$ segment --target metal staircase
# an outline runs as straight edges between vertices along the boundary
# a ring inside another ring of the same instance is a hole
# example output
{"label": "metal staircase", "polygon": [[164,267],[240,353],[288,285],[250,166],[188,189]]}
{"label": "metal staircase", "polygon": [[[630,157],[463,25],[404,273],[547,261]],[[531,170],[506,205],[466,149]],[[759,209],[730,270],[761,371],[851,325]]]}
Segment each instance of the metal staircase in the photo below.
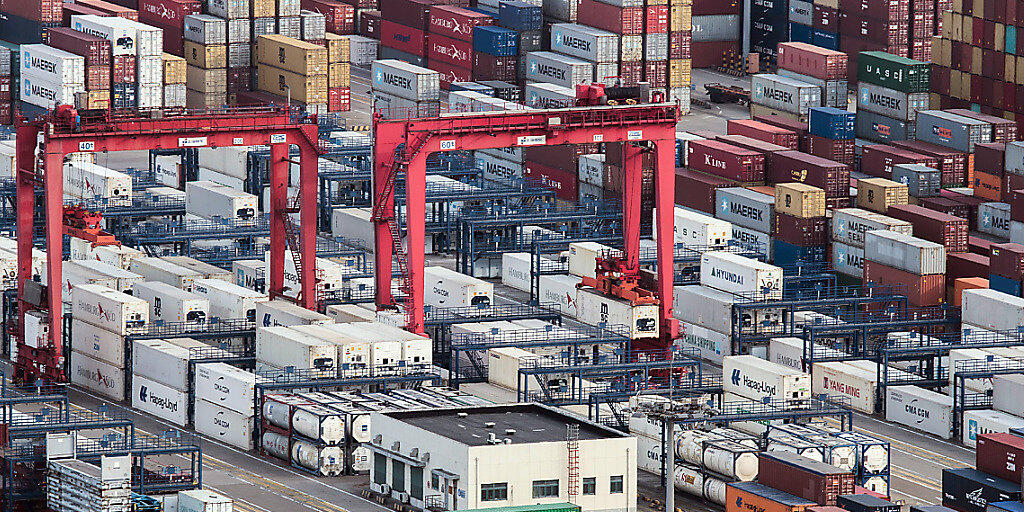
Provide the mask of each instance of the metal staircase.
{"label": "metal staircase", "polygon": [[575,501],[575,497],[579,495],[579,448],[578,444],[579,440],[579,423],[566,424],[566,436],[568,464],[567,492],[570,502]]}
{"label": "metal staircase", "polygon": [[[298,289],[294,301],[301,304],[302,296],[302,281],[303,271],[300,248],[300,231],[292,218],[291,214],[299,212],[300,196],[297,195],[290,206],[285,210],[284,221],[284,229],[287,248],[291,255],[294,265]],[[317,296],[317,301],[321,298]]]}

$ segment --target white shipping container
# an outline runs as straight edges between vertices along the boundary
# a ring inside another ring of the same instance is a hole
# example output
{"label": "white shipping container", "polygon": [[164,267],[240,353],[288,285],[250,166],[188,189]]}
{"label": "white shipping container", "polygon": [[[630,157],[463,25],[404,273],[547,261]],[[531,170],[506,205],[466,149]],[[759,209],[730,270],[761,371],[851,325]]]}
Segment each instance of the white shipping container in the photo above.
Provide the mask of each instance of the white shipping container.
{"label": "white shipping container", "polygon": [[146,301],[103,286],[95,285],[81,285],[74,287],[72,294],[72,315],[74,319],[84,321],[121,335],[127,334],[129,329],[136,329],[146,326],[149,322],[149,305]]}
{"label": "white shipping container", "polygon": [[184,17],[184,40],[191,41],[204,45],[218,45],[227,43],[226,37],[227,29],[226,20],[218,17],[207,14],[193,14]]}
{"label": "white shipping container", "polygon": [[530,107],[543,109],[560,108],[567,108],[575,105],[576,101],[575,90],[554,84],[542,82],[528,83],[524,88],[524,95],[526,103]]}
{"label": "white shipping container", "polygon": [[815,394],[826,394],[836,397],[848,397],[851,402],[851,407],[855,410],[871,414],[875,413],[877,382],[877,372],[868,370],[843,362],[824,362],[814,364],[813,373],[813,385],[812,389]]}
{"label": "white shipping container", "polygon": [[[803,362],[805,355],[804,339],[795,337],[782,337],[771,339],[768,346],[768,360],[774,363],[803,371]],[[814,355],[818,357],[842,357],[847,355],[846,353],[830,348],[820,344],[816,344],[814,348]]]}
{"label": "white shipping container", "polygon": [[205,435],[210,438],[248,451],[253,449],[252,437],[253,427],[253,416],[237,412],[198,398],[195,402],[194,415],[194,424],[196,432]]}
{"label": "white shipping container", "polygon": [[69,85],[84,85],[85,79],[85,62],[84,57],[42,44],[22,44],[20,48],[21,73],[28,72],[33,75],[43,78],[48,82]]}
{"label": "white shipping container", "polygon": [[732,316],[732,311],[736,296],[713,288],[697,285],[687,285],[673,287],[673,316],[678,320],[709,329],[722,333],[731,333],[733,327]]}
{"label": "white shipping container", "polygon": [[393,59],[375,60],[371,65],[372,89],[418,102],[439,100],[440,81],[438,72]]}
{"label": "white shipping container", "polygon": [[211,317],[217,317],[223,319],[244,319],[255,322],[256,318],[256,304],[269,300],[267,295],[238,285],[218,279],[198,279],[193,284],[193,294],[208,299],[210,306],[209,312]]}
{"label": "white shipping container", "polygon": [[751,98],[752,102],[794,114],[805,115],[809,113],[809,108],[821,105],[821,89],[817,86],[775,74],[760,74],[752,76],[751,91]]}
{"label": "white shipping container", "polygon": [[991,235],[1006,239],[1010,239],[1010,204],[999,202],[989,202],[980,204],[978,208],[977,221],[978,230]]}
{"label": "white shipping container", "polygon": [[195,280],[204,277],[200,273],[160,258],[147,257],[132,260],[130,267],[131,271],[143,276],[146,280],[166,283],[186,291],[191,290]]}
{"label": "white shipping container", "polygon": [[865,259],[886,265],[918,275],[944,274],[946,270],[946,260],[945,247],[939,244],[914,237],[888,231],[870,231],[865,234]]}
{"label": "white shipping container", "polygon": [[836,242],[833,245],[832,257],[833,269],[839,273],[860,279],[863,278],[864,252],[864,248],[855,247]]}
{"label": "white shipping container", "polygon": [[775,401],[782,401],[790,405],[804,404],[811,398],[811,388],[810,375],[797,370],[769,362],[751,355],[725,356],[723,363],[723,389],[727,392],[755,400],[770,398]]}
{"label": "white shipping container", "polygon": [[1020,400],[1024,393],[1024,375],[1015,374],[997,375],[992,378],[992,387],[993,409],[1001,411],[1019,417],[1024,417],[1024,400]]}
{"label": "white shipping container", "polygon": [[581,283],[582,279],[576,276],[566,275],[540,275],[539,280],[539,303],[544,304],[554,303],[559,305],[562,314],[575,319],[580,319],[580,314],[577,299],[577,285]]}
{"label": "white shipping container", "polygon": [[769,195],[739,187],[729,187],[716,190],[716,217],[736,225],[747,227],[754,230],[767,233],[772,231],[775,199]]}
{"label": "white shipping container", "polygon": [[161,101],[163,80],[163,59],[159,56],[148,56],[136,58],[136,74],[138,87],[139,101],[142,101],[142,96],[145,90],[146,96],[156,96],[153,98],[147,98],[147,101],[155,101],[155,105],[159,105]]}
{"label": "white shipping container", "polygon": [[331,324],[331,319],[325,315],[307,309],[290,302],[282,300],[272,300],[264,302],[257,303],[257,320],[258,326],[267,327],[276,326]]}
{"label": "white shipping container", "polygon": [[207,147],[199,148],[198,154],[200,167],[207,168],[219,173],[239,179],[246,179],[250,152],[260,149],[260,146],[225,146],[215,148]]}
{"label": "white shipping container", "polygon": [[886,386],[886,420],[908,426],[939,437],[945,439],[950,439],[952,435],[952,397],[916,386]]}
{"label": "white shipping container", "polygon": [[990,410],[968,410],[963,412],[961,428],[962,436],[961,440],[964,445],[970,447],[976,447],[977,436],[990,433],[1007,433],[1011,429],[1024,427],[1024,418],[1017,417],[1000,411]]}
{"label": "white shipping container", "polygon": [[596,242],[573,242],[569,244],[568,257],[568,270],[570,274],[574,276],[596,278],[597,257],[605,257],[613,253],[613,248]]}
{"label": "white shipping container", "polygon": [[493,284],[443,267],[429,266],[424,269],[424,303],[431,306],[444,308],[473,306],[486,307],[493,303]]}
{"label": "white shipping container", "polygon": [[180,346],[161,340],[137,340],[133,342],[132,361],[132,370],[134,374],[140,375],[185,392],[188,388],[188,381],[190,350]]}
{"label": "white shipping container", "polygon": [[724,357],[731,354],[731,335],[714,331],[705,327],[680,320],[680,337],[677,342],[679,347],[696,349],[700,358],[716,364],[722,364]]}
{"label": "white shipping container", "polygon": [[962,291],[962,322],[988,330],[995,331],[1015,331],[1019,326],[1024,325],[1024,299],[990,289],[973,289]]}
{"label": "white shipping container", "polygon": [[163,89],[163,106],[168,107],[185,107],[187,91],[186,84],[164,84]]}
{"label": "white shipping container", "polygon": [[834,209],[832,223],[832,240],[856,247],[864,247],[864,233],[868,231],[881,230],[891,231],[907,235],[912,235],[912,226],[909,222],[889,217],[875,212],[854,208]]}
{"label": "white shipping container", "polygon": [[96,164],[69,162],[64,165],[64,195],[77,199],[101,199],[110,205],[129,206],[132,201],[132,181],[129,175]]}
{"label": "white shipping container", "polygon": [[208,300],[169,284],[161,282],[140,282],[135,286],[134,295],[150,303],[150,317],[152,321],[172,322],[177,323],[182,322],[195,326],[200,326],[205,324],[209,316],[210,304]]}
{"label": "white shipping container", "polygon": [[578,165],[578,179],[580,183],[586,183],[600,187],[603,186],[605,171],[605,154],[587,154],[579,156]]}
{"label": "white shipping container", "polygon": [[195,181],[186,183],[186,212],[202,217],[212,219],[221,218],[244,222],[254,221],[258,210],[258,198],[254,195],[220,184],[208,181]]}
{"label": "white shipping container", "polygon": [[505,157],[511,155],[496,155],[491,151],[480,150],[474,153],[474,162],[475,167],[482,170],[484,179],[488,181],[505,182],[514,182],[523,178],[523,165],[521,161],[511,160]]}
{"label": "white shipping container", "polygon": [[517,389],[519,380],[519,368],[524,360],[538,358],[535,354],[516,347],[501,347],[487,350],[488,372],[488,382],[508,389]]}
{"label": "white shipping container", "polygon": [[136,56],[136,28],[122,22],[123,18],[92,15],[72,15],[70,27],[75,30],[111,41],[112,56]]}
{"label": "white shipping container", "polygon": [[209,490],[198,489],[187,491],[179,491],[177,501],[178,505],[177,512],[232,512],[232,508],[233,503],[232,499]]}
{"label": "white shipping container", "polygon": [[[114,284],[110,287],[130,295],[136,284],[143,281],[142,276],[117,266],[94,259],[70,260],[62,266],[62,273],[65,279],[66,286],[68,278],[72,280],[72,285],[80,284],[91,277],[95,277],[112,279]],[[65,294],[69,294],[70,290],[63,290]]]}
{"label": "white shipping container", "polygon": [[[674,210],[674,225],[675,243],[693,246],[716,246],[723,245],[733,238],[733,226],[730,222],[677,206]],[[657,239],[655,230],[653,239]]]}
{"label": "white shipping container", "polygon": [[627,327],[631,339],[659,337],[660,329],[658,311],[658,305],[633,305],[627,301],[620,299],[603,295],[589,289],[582,288],[577,290],[578,319],[582,322],[592,325],[606,324],[610,325],[617,324]]}
{"label": "white shipping container", "polygon": [[780,299],[783,291],[783,273],[781,268],[761,262],[726,252],[715,251],[703,253],[701,257],[700,278],[700,284],[731,293],[750,295],[768,299]]}
{"label": "white shipping container", "polygon": [[147,413],[180,426],[188,426],[188,404],[189,396],[186,391],[178,390],[136,374],[132,376],[132,407],[143,412]]}
{"label": "white shipping container", "polygon": [[91,358],[100,360],[120,368],[125,367],[125,341],[123,336],[83,321],[77,321],[73,320],[71,329],[72,333],[71,340],[72,349]]}
{"label": "white shipping container", "polygon": [[551,52],[541,51],[527,52],[525,63],[525,69],[526,79],[554,84],[572,88],[579,84],[589,83],[593,76],[593,64],[583,60]]}
{"label": "white shipping container", "polygon": [[550,46],[551,50],[592,62],[605,62],[616,63],[619,59],[619,48],[620,36],[614,33],[583,25],[572,23],[556,23],[551,26],[551,35]]}
{"label": "white shipping container", "polygon": [[256,377],[254,373],[223,363],[206,363],[196,365],[195,373],[194,392],[197,400],[204,400],[220,406],[249,416],[253,415],[254,407],[254,389],[256,381]]}
{"label": "white shipping container", "polygon": [[125,392],[124,369],[100,360],[92,358],[79,352],[72,350],[70,365],[71,383],[118,401],[123,401]]}
{"label": "white shipping container", "polygon": [[272,327],[258,327],[256,335],[256,356],[258,360],[281,368],[292,367],[300,370],[311,369],[319,369],[317,373],[326,376],[336,374],[336,365],[337,348],[334,344],[307,334],[302,333],[285,326],[274,326]]}
{"label": "white shipping container", "polygon": [[337,208],[332,210],[331,217],[331,233],[336,237],[340,237],[350,244],[364,250],[375,251],[375,233],[371,219],[371,212],[369,208]]}
{"label": "white shipping container", "polygon": [[501,274],[502,284],[523,291],[530,291],[532,284],[532,257],[530,253],[504,253],[502,256],[502,270]]}

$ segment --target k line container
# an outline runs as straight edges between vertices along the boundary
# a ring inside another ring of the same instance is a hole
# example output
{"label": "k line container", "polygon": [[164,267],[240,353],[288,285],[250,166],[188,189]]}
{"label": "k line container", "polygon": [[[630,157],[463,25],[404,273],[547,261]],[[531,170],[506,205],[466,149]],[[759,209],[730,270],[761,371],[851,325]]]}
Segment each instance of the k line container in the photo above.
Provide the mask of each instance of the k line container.
{"label": "k line container", "polygon": [[728,292],[768,298],[777,298],[782,296],[782,269],[774,266],[729,253],[721,252],[707,252],[702,255],[700,280],[700,284]]}
{"label": "k line container", "polygon": [[761,104],[784,111],[802,115],[808,114],[810,107],[821,105],[821,89],[814,85],[773,74],[753,75],[751,87],[752,91],[751,98],[753,102]]}
{"label": "k line container", "polygon": [[706,141],[692,141],[687,148],[687,160],[690,167],[695,170],[743,182],[752,182],[763,181],[765,156],[757,152],[716,141],[704,140]]}

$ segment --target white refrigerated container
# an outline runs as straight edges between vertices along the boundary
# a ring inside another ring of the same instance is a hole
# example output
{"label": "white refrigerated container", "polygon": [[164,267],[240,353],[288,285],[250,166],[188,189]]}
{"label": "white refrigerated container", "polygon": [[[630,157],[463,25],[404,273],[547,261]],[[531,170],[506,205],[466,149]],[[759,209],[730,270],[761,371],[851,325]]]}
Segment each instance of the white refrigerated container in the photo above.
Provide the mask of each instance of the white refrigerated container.
{"label": "white refrigerated container", "polygon": [[271,327],[258,327],[256,334],[256,354],[257,360],[282,368],[293,367],[298,370],[315,369],[315,375],[334,376],[337,372],[335,366],[336,362],[337,350],[334,344],[284,326],[273,326]]}
{"label": "white refrigerated container", "polygon": [[961,440],[964,445],[970,447],[976,447],[977,436],[990,433],[1005,433],[1015,428],[1024,428],[1024,419],[1004,412],[993,410],[967,410],[963,412],[961,428]]}
{"label": "white refrigerated container", "polygon": [[148,281],[156,281],[163,282],[187,291],[191,290],[195,280],[205,277],[198,272],[160,258],[148,257],[146,258],[136,258],[131,261],[130,270],[142,276]]}
{"label": "white refrigerated container", "polygon": [[177,503],[177,512],[232,512],[233,506],[233,500],[228,497],[209,490],[201,489],[186,491],[179,491]]}
{"label": "white refrigerated container", "polygon": [[69,286],[81,284],[104,284],[109,287],[131,295],[135,284],[143,280],[142,276],[119,267],[93,259],[69,260],[62,263],[62,272],[64,279],[62,286],[62,292],[66,297],[70,292]]}
{"label": "white refrigerated container", "polygon": [[811,382],[810,375],[797,370],[766,361],[751,355],[725,356],[723,363],[723,390],[749,399],[758,400],[767,398],[795,406],[806,404],[811,396]]}
{"label": "white refrigerated container", "polygon": [[[733,230],[730,222],[677,206],[674,210],[674,224],[675,242],[692,246],[717,246],[725,244],[733,238]],[[655,240],[657,236],[656,229],[653,233]]]}
{"label": "white refrigerated container", "polygon": [[255,322],[256,318],[256,307],[258,303],[265,302],[269,300],[266,294],[240,286],[236,284],[218,279],[201,279],[194,281],[192,293],[209,301],[209,312],[211,317],[217,317],[223,319],[244,319]]}
{"label": "white refrigerated container", "polygon": [[196,259],[188,256],[177,255],[179,256],[164,256],[160,259],[194,271],[200,274],[203,279],[217,279],[230,282],[234,279],[231,271]]}
{"label": "white refrigerated container", "polygon": [[812,372],[813,376],[813,383],[812,390],[814,394],[826,394],[834,397],[849,398],[852,409],[873,415],[876,405],[877,373],[843,362],[822,362],[814,364]]}
{"label": "white refrigerated container", "polygon": [[493,304],[493,284],[443,267],[429,266],[424,269],[424,303],[431,306],[447,308],[456,307],[479,306],[485,307]]}
{"label": "white refrigerated container", "polygon": [[83,321],[73,320],[71,330],[71,341],[72,349],[87,356],[106,362],[120,368],[125,368],[125,341],[124,336]]}
{"label": "white refrigerated container", "polygon": [[188,412],[189,396],[186,391],[173,388],[135,373],[132,377],[132,407],[139,410],[180,426],[188,426]]}
{"label": "white refrigerated container", "polygon": [[99,165],[83,162],[69,162],[64,164],[63,174],[64,178],[64,195],[71,198],[82,200],[102,199],[107,205],[128,206],[132,205],[132,180],[130,175]]}
{"label": "white refrigerated container", "polygon": [[190,350],[163,340],[157,339],[153,340],[134,340],[132,348],[132,372],[176,389],[183,391],[188,391],[188,383]]}
{"label": "white refrigerated container", "polygon": [[962,291],[962,323],[988,330],[999,331],[1013,331],[1024,324],[1024,298],[1017,297],[991,289],[972,289]]}
{"label": "white refrigerated container", "polygon": [[488,374],[488,382],[507,389],[518,389],[519,375],[519,369],[523,360],[537,358],[535,354],[516,347],[501,347],[487,350]]}
{"label": "white refrigerated container", "polygon": [[253,429],[253,416],[228,409],[204,400],[196,400],[194,411],[194,425],[197,432],[213,439],[248,451],[253,449],[252,433]]}
{"label": "white refrigerated container", "polygon": [[265,263],[261,260],[237,260],[232,262],[232,282],[238,285],[246,288],[264,293],[266,288],[265,277]]}
{"label": "white refrigerated container", "polygon": [[180,322],[195,326],[204,325],[209,317],[210,304],[208,300],[164,282],[140,282],[135,286],[134,295],[149,302],[151,307],[150,312],[151,321]]}
{"label": "white refrigerated container", "polygon": [[645,305],[634,305],[627,301],[609,296],[602,295],[591,289],[581,288],[577,290],[578,320],[591,325],[608,324],[618,324],[627,327],[631,339],[658,337],[660,331],[658,306],[649,304]]}
{"label": "white refrigerated container", "polygon": [[763,299],[781,299],[783,291],[783,272],[781,268],[731,253],[717,251],[701,254],[700,284],[723,291],[736,294],[743,294]]}
{"label": "white refrigerated container", "polygon": [[311,335],[333,344],[337,347],[336,363],[342,376],[353,376],[366,375],[370,362],[370,342],[353,333],[348,324],[330,324],[328,325],[304,325],[292,326],[292,329]]}
{"label": "white refrigerated container", "polygon": [[223,363],[206,363],[195,365],[194,390],[196,400],[204,400],[243,414],[252,416],[254,409],[254,405],[256,377],[254,373]]}
{"label": "white refrigerated container", "polygon": [[257,325],[261,327],[303,325],[328,324],[333,323],[330,317],[307,309],[290,302],[282,300],[271,300],[263,302],[259,302],[256,307]]}
{"label": "white refrigerated container", "polygon": [[580,318],[577,296],[577,285],[582,282],[582,278],[572,275],[540,275],[539,280],[539,300],[541,304],[558,304],[563,315],[576,319]]}
{"label": "white refrigerated container", "polygon": [[70,381],[74,384],[118,401],[123,401],[125,397],[125,373],[124,369],[88,356],[72,349],[70,365]]}
{"label": "white refrigerated container", "polygon": [[[908,426],[939,437],[947,440],[952,437],[953,404],[950,396],[916,386],[886,386],[886,420]],[[1019,394],[1017,399],[1019,403]]]}
{"label": "white refrigerated container", "polygon": [[130,329],[142,328],[148,324],[150,319],[149,304],[144,300],[103,286],[86,284],[74,287],[72,293],[72,315],[74,319],[84,321],[121,335],[127,334]]}
{"label": "white refrigerated container", "polygon": [[186,183],[186,212],[201,217],[209,219],[221,218],[233,220],[239,222],[255,222],[258,209],[258,200],[256,196],[231,187],[210,181],[192,181]]}
{"label": "white refrigerated container", "polygon": [[595,242],[574,242],[569,244],[568,257],[568,266],[569,274],[576,276],[596,278],[596,259],[604,256],[612,251],[611,247]]}
{"label": "white refrigerated container", "polygon": [[719,332],[688,322],[680,321],[680,337],[676,343],[681,347],[695,349],[701,358],[717,364],[721,364],[725,356],[731,353],[731,335]]}
{"label": "white refrigerated container", "polygon": [[357,322],[366,321],[373,321],[377,318],[375,312],[355,304],[331,304],[326,307],[326,315],[333,319],[337,323]]}
{"label": "white refrigerated container", "polygon": [[531,289],[532,275],[532,257],[530,253],[504,253],[502,256],[502,267],[501,276],[502,284],[521,291],[528,291]]}

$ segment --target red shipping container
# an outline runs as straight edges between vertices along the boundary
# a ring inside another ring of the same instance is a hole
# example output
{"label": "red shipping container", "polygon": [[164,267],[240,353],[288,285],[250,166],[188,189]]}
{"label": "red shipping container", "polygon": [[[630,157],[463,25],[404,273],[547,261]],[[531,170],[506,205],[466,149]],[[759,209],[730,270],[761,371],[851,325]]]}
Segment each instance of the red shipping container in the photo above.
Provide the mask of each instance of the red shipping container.
{"label": "red shipping container", "polygon": [[502,57],[498,57],[481,52],[473,52],[473,61],[472,74],[473,80],[497,80],[511,82],[515,82],[518,62],[518,57],[514,56]]}
{"label": "red shipping container", "polygon": [[952,109],[952,113],[971,118],[987,122],[993,124],[993,142],[1009,142],[1017,140],[1017,132],[1015,122],[997,116],[980,113],[967,109]]}
{"label": "red shipping container", "polygon": [[642,34],[644,29],[644,9],[637,7],[620,7],[595,0],[581,0],[578,9],[578,23],[612,32],[617,34],[628,35]]}
{"label": "red shipping container", "polygon": [[62,0],[0,0],[0,12],[6,13],[33,21],[37,21],[47,23],[58,23],[62,21]]}
{"label": "red shipping container", "polygon": [[645,81],[650,82],[652,87],[661,88],[666,87],[667,79],[667,61],[645,61],[644,66],[644,71]]}
{"label": "red shipping container", "polygon": [[708,68],[714,68],[722,65],[726,54],[730,52],[739,52],[739,42],[735,41],[691,41],[690,50],[691,51],[692,65],[693,69]]}
{"label": "red shipping container", "polygon": [[691,58],[692,31],[671,31],[669,34],[669,59],[678,59]]}
{"label": "red shipping container", "polygon": [[115,16],[129,19],[134,21],[138,21],[138,11],[134,9],[101,0],[76,0],[75,3],[87,6],[101,11],[105,13],[109,16]]}
{"label": "red shipping container", "polygon": [[112,57],[112,64],[111,83],[117,83],[121,82],[130,83],[136,83],[136,57],[131,55],[120,55]]}
{"label": "red shipping container", "polygon": [[976,462],[977,469],[987,474],[1013,482],[1020,482],[1022,477],[1022,468],[1024,468],[1024,439],[1014,434],[1008,433],[989,433],[977,435]]}
{"label": "red shipping container", "polygon": [[[0,75],[0,100],[6,100],[6,103],[9,107],[11,96],[11,80],[12,80],[10,75]],[[4,105],[1,102],[0,105]]]}
{"label": "red shipping container", "polygon": [[139,21],[148,24],[161,27],[176,27],[183,30],[184,16],[202,13],[202,3],[197,0],[139,0],[138,15]]}
{"label": "red shipping container", "polygon": [[899,20],[909,20],[910,6],[909,0],[855,0],[844,2],[841,6],[847,11],[860,11],[865,15],[880,19]]}
{"label": "red shipping container", "polygon": [[813,7],[813,27],[830,32],[839,32],[839,11],[835,8],[814,4]]}
{"label": "red shipping container", "polygon": [[378,9],[378,0],[342,0],[343,2],[356,8],[360,10],[373,10]]}
{"label": "red shipping container", "polygon": [[980,205],[986,202],[990,202],[990,200],[966,195],[951,191],[947,189],[941,189],[939,195],[943,198],[949,199],[956,203],[966,206],[969,212],[968,217],[970,229],[977,230],[976,226],[977,216]]}
{"label": "red shipping container", "polygon": [[848,59],[845,53],[827,49],[801,42],[784,42],[778,44],[778,65],[781,69],[785,69],[824,80],[846,80],[848,71]]}
{"label": "red shipping container", "polygon": [[[1011,203],[1011,220],[1018,220],[1013,217],[1012,211],[1014,199],[1014,191],[1024,189],[1024,176],[1017,175],[1010,173],[1004,173],[1000,195],[1000,202]],[[1019,215],[1023,217],[1024,215]]]}
{"label": "red shipping container", "polygon": [[963,252],[961,253],[951,253],[947,254],[947,266],[946,271],[947,281],[951,281],[958,278],[969,277],[979,277],[987,279],[990,273],[990,257],[970,252]]}
{"label": "red shipping container", "polygon": [[635,85],[643,80],[643,70],[644,72],[643,61],[639,62],[621,62],[620,67],[619,76],[625,85]]}
{"label": "red shipping container", "polygon": [[983,173],[995,176],[1003,176],[1005,165],[1005,143],[996,142],[990,143],[979,143],[975,144],[973,169],[975,173]]}
{"label": "red shipping container", "polygon": [[1024,222],[1024,189],[1019,188],[1012,191],[1010,200],[1011,208],[1011,220],[1020,222]]}
{"label": "red shipping container", "polygon": [[735,186],[735,183],[720,177],[708,175],[687,169],[679,168],[676,170],[675,185],[675,204],[711,214],[715,213],[716,189]]}
{"label": "red shipping container", "polygon": [[727,121],[727,134],[732,135],[742,135],[792,149],[797,149],[797,134],[790,130],[767,124],[759,121],[742,119],[732,119]]}
{"label": "red shipping container", "polygon": [[935,158],[937,162],[937,167],[942,173],[942,186],[964,183],[966,179],[969,154],[921,141],[891,141],[890,145]]}
{"label": "red shipping container", "polygon": [[346,87],[333,87],[328,89],[328,112],[350,111],[350,88]]}
{"label": "red shipping container", "polygon": [[48,45],[78,55],[85,57],[86,66],[100,65],[109,67],[111,60],[111,45],[110,41],[96,36],[64,27],[47,30]]}
{"label": "red shipping container", "polygon": [[842,11],[839,16],[840,33],[844,36],[850,36],[881,45],[906,45],[909,40],[909,27],[906,23],[892,22],[888,20],[865,16],[849,11]]}
{"label": "red shipping container", "polygon": [[447,63],[466,70],[469,74],[473,66],[473,56],[472,43],[436,34],[429,34],[427,44],[427,51],[426,55],[429,62],[440,62]]}
{"label": "red shipping container", "polygon": [[301,8],[320,13],[325,16],[326,31],[335,34],[353,34],[355,30],[355,8],[351,5],[346,4],[336,0],[301,0]]}
{"label": "red shipping container", "polygon": [[524,176],[535,180],[545,187],[554,190],[557,198],[572,202],[578,201],[577,182],[578,184],[578,173],[574,171],[569,171],[560,169],[534,161],[525,161],[523,172]]}
{"label": "red shipping container", "polygon": [[[742,12],[743,2],[739,0],[693,0],[692,13],[694,16],[723,14],[739,14]],[[758,5],[765,2],[763,0],[754,0],[753,4]]]}
{"label": "red shipping container", "polygon": [[86,81],[85,85],[87,90],[103,90],[110,89],[111,81],[111,69],[109,65],[92,65],[86,67],[85,77]]}
{"label": "red shipping container", "polygon": [[920,205],[928,209],[965,219],[971,216],[970,208],[966,205],[943,197],[928,197],[926,198],[919,198]]}
{"label": "red shipping container", "polygon": [[492,16],[458,7],[443,5],[431,7],[430,14],[429,32],[472,43],[473,27],[478,26],[493,25],[493,20]]}
{"label": "red shipping container", "polygon": [[380,11],[382,14],[382,19],[418,29],[424,32],[428,30],[430,23],[430,18],[429,11],[433,2],[429,0],[380,0]]}
{"label": "red shipping container", "polygon": [[829,240],[828,222],[826,217],[803,218],[776,212],[772,233],[774,238],[797,246],[806,247],[827,245]]}
{"label": "red shipping container", "polygon": [[944,301],[945,293],[945,274],[936,274],[921,276],[876,262],[864,259],[864,285],[873,284],[896,286],[907,296],[910,305],[920,307],[941,305]]}
{"label": "red shipping container", "polygon": [[107,14],[103,12],[86,6],[68,3],[63,6],[62,11],[62,20],[61,25],[64,27],[70,27],[70,20],[72,15],[88,15],[107,16]]}
{"label": "red shipping container", "polygon": [[992,244],[990,247],[990,273],[998,275],[1016,281],[1020,281],[1024,280],[1024,245],[1016,243],[1006,243],[1002,244]]}
{"label": "red shipping container", "polygon": [[650,34],[655,33],[667,33],[669,24],[669,7],[666,5],[655,5],[646,7],[646,18],[645,22],[644,33]]}
{"label": "red shipping container", "polygon": [[826,194],[826,198],[846,198],[850,196],[849,190],[850,178],[849,167],[841,163],[796,151],[776,153],[772,165],[766,168],[766,180],[772,183],[800,182],[823,189]]}
{"label": "red shipping container", "polygon": [[916,237],[931,241],[944,246],[948,252],[968,252],[968,224],[966,219],[957,217],[916,205],[895,205],[888,208],[886,214],[891,217],[909,222],[913,225],[913,233]]}
{"label": "red shipping container", "polygon": [[426,33],[422,30],[393,22],[388,20],[382,20],[381,27],[381,45],[419,56],[425,56],[426,37]]}
{"label": "red shipping container", "polygon": [[851,472],[789,452],[761,452],[759,458],[758,482],[765,485],[823,505],[835,505],[837,498],[841,495],[852,494],[856,482],[855,475]]}
{"label": "red shipping container", "polygon": [[458,82],[467,82],[472,81],[472,72],[470,69],[461,67],[447,62],[433,61],[428,59],[428,64],[429,68],[439,73],[440,84],[443,89],[448,90],[451,83]]}
{"label": "red shipping container", "polygon": [[370,38],[380,40],[381,38],[381,28],[382,18],[379,11],[364,11],[358,14],[359,22],[359,27],[358,34]]}
{"label": "red shipping container", "polygon": [[862,147],[861,166],[860,171],[868,175],[886,178],[892,178],[892,166],[896,164],[913,163],[922,164],[933,168],[938,164],[935,158],[892,146],[880,144],[873,144]]}
{"label": "red shipping container", "polygon": [[698,140],[689,142],[687,152],[689,167],[698,171],[742,182],[758,182],[763,181],[765,160],[764,155],[758,152],[713,140]]}
{"label": "red shipping container", "polygon": [[821,137],[814,135],[808,135],[808,151],[810,154],[852,166],[855,161],[855,141],[851,139],[838,140]]}
{"label": "red shipping container", "polygon": [[801,151],[806,151],[807,145],[807,136],[809,133],[807,123],[779,116],[770,115],[768,116],[753,116],[753,120],[759,122],[791,131],[797,135],[797,149]]}

